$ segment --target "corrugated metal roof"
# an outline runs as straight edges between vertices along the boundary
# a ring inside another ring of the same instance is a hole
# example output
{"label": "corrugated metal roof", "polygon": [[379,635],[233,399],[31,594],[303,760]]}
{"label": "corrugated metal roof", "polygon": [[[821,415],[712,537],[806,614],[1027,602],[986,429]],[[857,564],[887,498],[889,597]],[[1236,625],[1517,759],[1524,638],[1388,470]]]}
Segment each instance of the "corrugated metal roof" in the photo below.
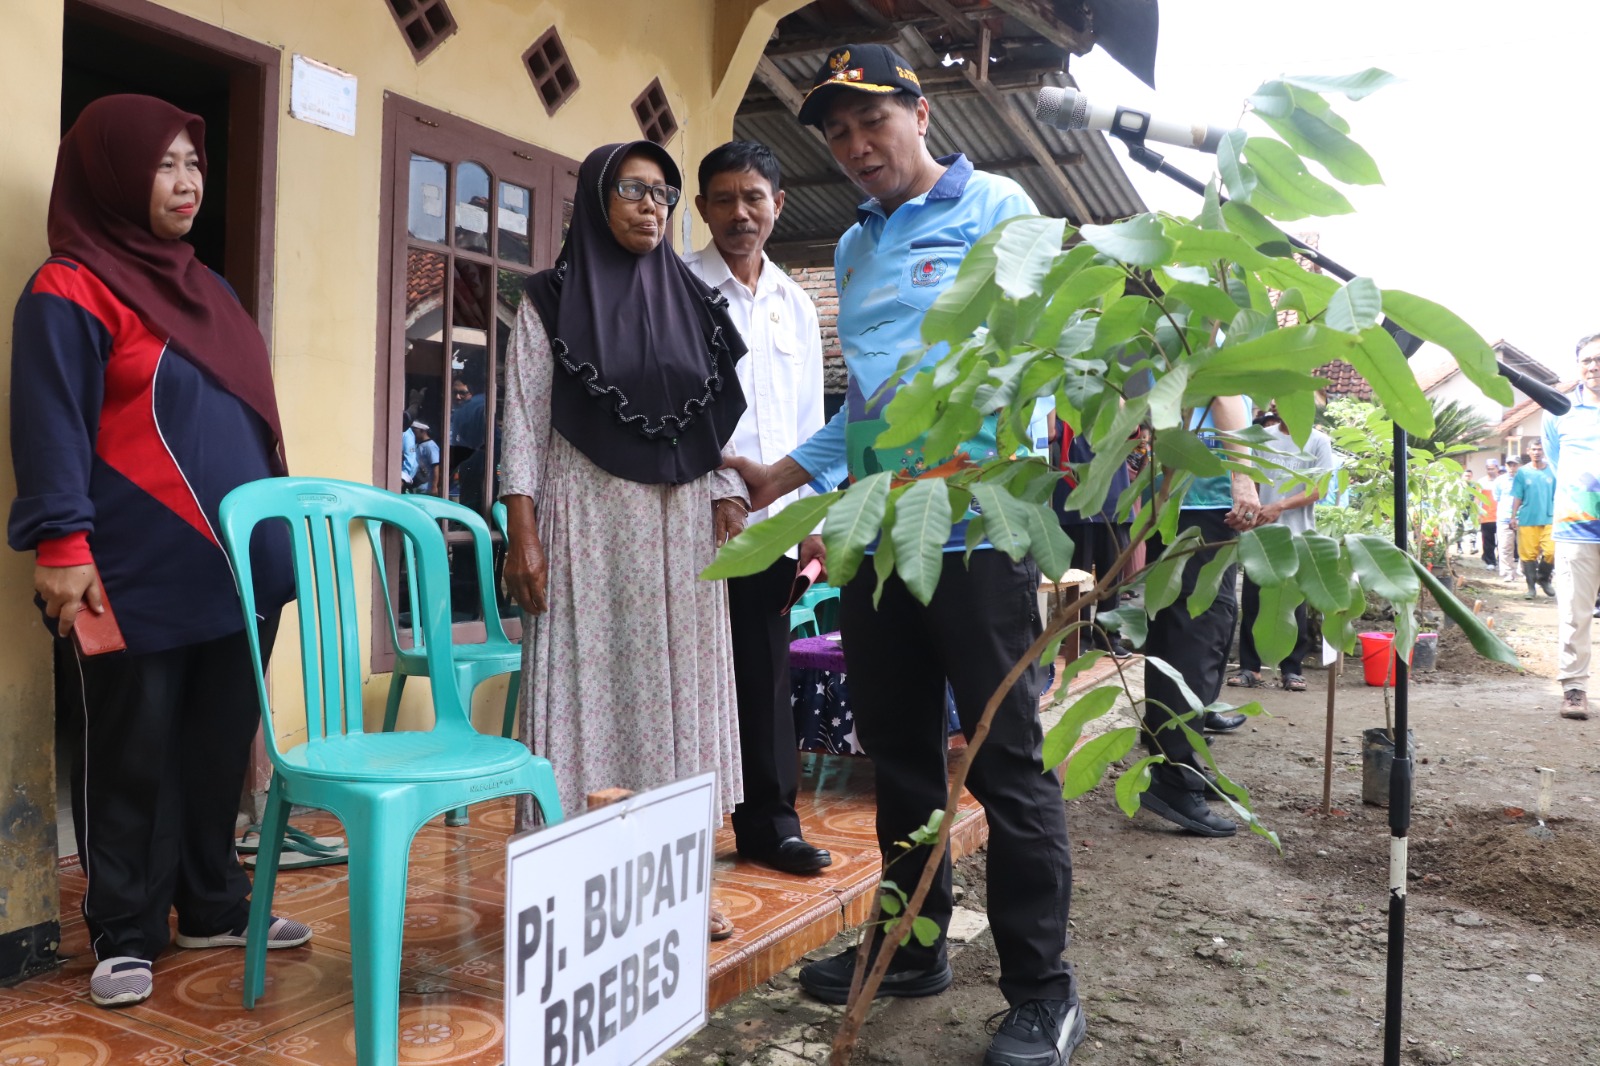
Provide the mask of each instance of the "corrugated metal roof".
{"label": "corrugated metal roof", "polygon": [[[1060,132],[1035,122],[1033,108],[1039,85],[1073,86],[1072,78],[1060,71],[1010,88],[1005,63],[997,61],[990,65],[990,79],[1002,88],[1006,103],[1037,133],[1053,158],[1064,161],[1061,170],[1092,216],[1083,219],[1013,131],[982,96],[967,89],[959,66],[948,67],[952,77],[925,85],[932,110],[927,144],[936,157],[961,151],[979,168],[1018,180],[1042,212],[1079,222],[1104,222],[1138,213],[1146,209],[1102,133],[1089,131]],[[861,194],[839,171],[826,147],[756,80],[734,122],[735,136],[765,143],[774,149],[783,167],[786,203],[770,246],[794,265],[829,262],[838,236],[853,223]],[[808,86],[826,51],[770,56],[773,65],[801,92]],[[913,28],[902,29],[897,49],[922,71],[940,68],[944,61]]]}

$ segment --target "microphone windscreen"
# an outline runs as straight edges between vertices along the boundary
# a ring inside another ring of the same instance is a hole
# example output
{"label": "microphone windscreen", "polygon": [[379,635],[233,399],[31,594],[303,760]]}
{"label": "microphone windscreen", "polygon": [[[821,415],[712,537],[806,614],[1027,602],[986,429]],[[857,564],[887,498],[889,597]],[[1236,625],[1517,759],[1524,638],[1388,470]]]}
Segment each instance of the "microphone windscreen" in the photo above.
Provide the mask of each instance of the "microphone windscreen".
{"label": "microphone windscreen", "polygon": [[1039,121],[1052,126],[1058,126],[1058,118],[1066,92],[1063,88],[1045,86],[1040,89],[1036,104],[1035,117]]}

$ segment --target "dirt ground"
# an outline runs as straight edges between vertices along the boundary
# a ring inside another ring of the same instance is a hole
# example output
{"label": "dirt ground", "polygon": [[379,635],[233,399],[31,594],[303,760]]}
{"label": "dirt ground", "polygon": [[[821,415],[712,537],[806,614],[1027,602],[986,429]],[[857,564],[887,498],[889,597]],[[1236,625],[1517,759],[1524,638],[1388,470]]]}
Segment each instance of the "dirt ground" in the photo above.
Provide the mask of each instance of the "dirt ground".
{"label": "dirt ground", "polygon": [[[1375,1064],[1382,1062],[1389,850],[1387,811],[1361,802],[1360,731],[1385,723],[1381,691],[1364,684],[1356,661],[1337,680],[1331,818],[1321,815],[1327,671],[1308,670],[1309,692],[1258,689],[1268,714],[1213,744],[1220,764],[1251,791],[1259,814],[1283,839],[1282,855],[1252,833],[1216,841],[1187,836],[1146,812],[1130,821],[1116,808],[1109,783],[1068,805],[1075,869],[1072,946],[1089,1036],[1072,1060],[1075,1066],[1184,1063],[1271,1066],[1288,1063]],[[1526,665],[1524,674],[1477,659],[1458,630],[1442,632],[1437,672],[1417,674],[1409,704],[1418,757],[1407,918],[1403,1062],[1431,1064],[1600,1066],[1600,718],[1582,723],[1559,718],[1554,673],[1555,605],[1542,597],[1531,603],[1466,560],[1462,599],[1480,606]],[[939,997],[876,1004],[856,1054],[857,1063],[978,1064],[987,1042],[985,1020],[1006,1006],[995,985],[998,963],[983,919],[984,855],[960,864],[962,943],[951,943],[956,985]],[[793,969],[716,1013],[710,1025],[670,1057],[679,1064],[775,1066],[823,1062],[840,1014],[797,991]],[[1533,836],[1540,766],[1556,770],[1548,840]],[[844,937],[812,957],[839,950]]]}

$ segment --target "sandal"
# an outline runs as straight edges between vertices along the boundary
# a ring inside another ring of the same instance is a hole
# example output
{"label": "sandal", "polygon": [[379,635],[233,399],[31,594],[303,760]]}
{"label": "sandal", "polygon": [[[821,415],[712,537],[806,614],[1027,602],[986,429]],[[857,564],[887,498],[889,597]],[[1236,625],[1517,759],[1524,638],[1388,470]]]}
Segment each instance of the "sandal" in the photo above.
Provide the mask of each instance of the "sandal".
{"label": "sandal", "polygon": [[713,942],[725,940],[731,937],[735,930],[733,922],[718,911],[714,909],[710,911],[709,940]]}
{"label": "sandal", "polygon": [[[279,870],[286,870],[348,862],[348,848],[343,837],[314,837],[292,826],[287,826],[285,832],[282,851],[279,856]],[[238,846],[243,867],[254,869],[257,865],[260,842],[259,826],[250,826]]]}
{"label": "sandal", "polygon": [[1240,671],[1226,680],[1226,685],[1230,687],[1240,687],[1249,688],[1264,687],[1264,683],[1259,673],[1244,670]]}
{"label": "sandal", "polygon": [[1305,678],[1301,675],[1297,674],[1286,674],[1282,676],[1281,682],[1283,689],[1291,691],[1306,691],[1307,685]]}

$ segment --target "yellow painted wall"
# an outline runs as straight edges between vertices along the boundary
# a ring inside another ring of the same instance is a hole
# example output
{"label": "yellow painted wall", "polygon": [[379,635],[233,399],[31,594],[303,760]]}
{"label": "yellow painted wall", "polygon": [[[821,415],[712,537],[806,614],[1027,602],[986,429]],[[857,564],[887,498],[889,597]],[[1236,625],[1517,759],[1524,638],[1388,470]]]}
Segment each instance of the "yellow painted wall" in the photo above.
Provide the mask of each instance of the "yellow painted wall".
{"label": "yellow painted wall", "polygon": [[[171,10],[281,49],[273,359],[288,449],[294,473],[370,481],[373,464],[376,362],[383,98],[394,92],[578,160],[600,143],[639,136],[629,104],[658,75],[681,127],[668,148],[689,176],[704,153],[731,135],[733,113],[776,18],[802,5],[805,0],[448,0],[460,30],[418,65],[381,0],[161,0]],[[31,605],[32,558],[0,552],[0,797],[21,796],[19,824],[34,828],[0,840],[0,935],[54,918],[53,719],[48,637]],[[45,255],[44,221],[58,137],[62,0],[28,0],[9,6],[6,34],[0,35],[0,96],[19,104],[8,111],[0,171],[0,305],[9,303]],[[358,76],[358,133],[349,137],[289,118],[290,60],[297,52]],[[579,75],[581,88],[553,117],[547,115],[519,59],[525,47],[555,24]],[[287,616],[271,674],[275,708],[288,719],[302,716],[292,619]],[[499,680],[481,687],[474,714],[481,728],[496,729],[506,688]],[[425,723],[426,684],[408,687],[403,723]],[[389,675],[370,678],[365,696],[369,723],[382,706]],[[9,381],[10,332],[0,328],[0,376]],[[0,490],[8,502],[14,491],[8,454],[0,464]],[[698,232],[683,243],[682,210],[675,225],[681,248],[704,242]]]}
{"label": "yellow painted wall", "polygon": [[[54,722],[49,638],[32,603],[33,558],[0,550],[0,704],[0,936],[32,929],[58,919],[55,871]],[[59,132],[59,70],[61,58],[61,13],[58,4],[29,2],[7,10],[7,31],[0,35],[0,82],[10,99],[27,105],[10,107],[4,121],[4,151],[0,153],[0,305],[6,309],[0,334],[0,367],[9,368],[11,355],[10,306],[47,252],[43,225]],[[16,495],[12,467],[0,462],[0,497],[8,502]],[[0,407],[0,442],[9,441],[9,398]]]}

